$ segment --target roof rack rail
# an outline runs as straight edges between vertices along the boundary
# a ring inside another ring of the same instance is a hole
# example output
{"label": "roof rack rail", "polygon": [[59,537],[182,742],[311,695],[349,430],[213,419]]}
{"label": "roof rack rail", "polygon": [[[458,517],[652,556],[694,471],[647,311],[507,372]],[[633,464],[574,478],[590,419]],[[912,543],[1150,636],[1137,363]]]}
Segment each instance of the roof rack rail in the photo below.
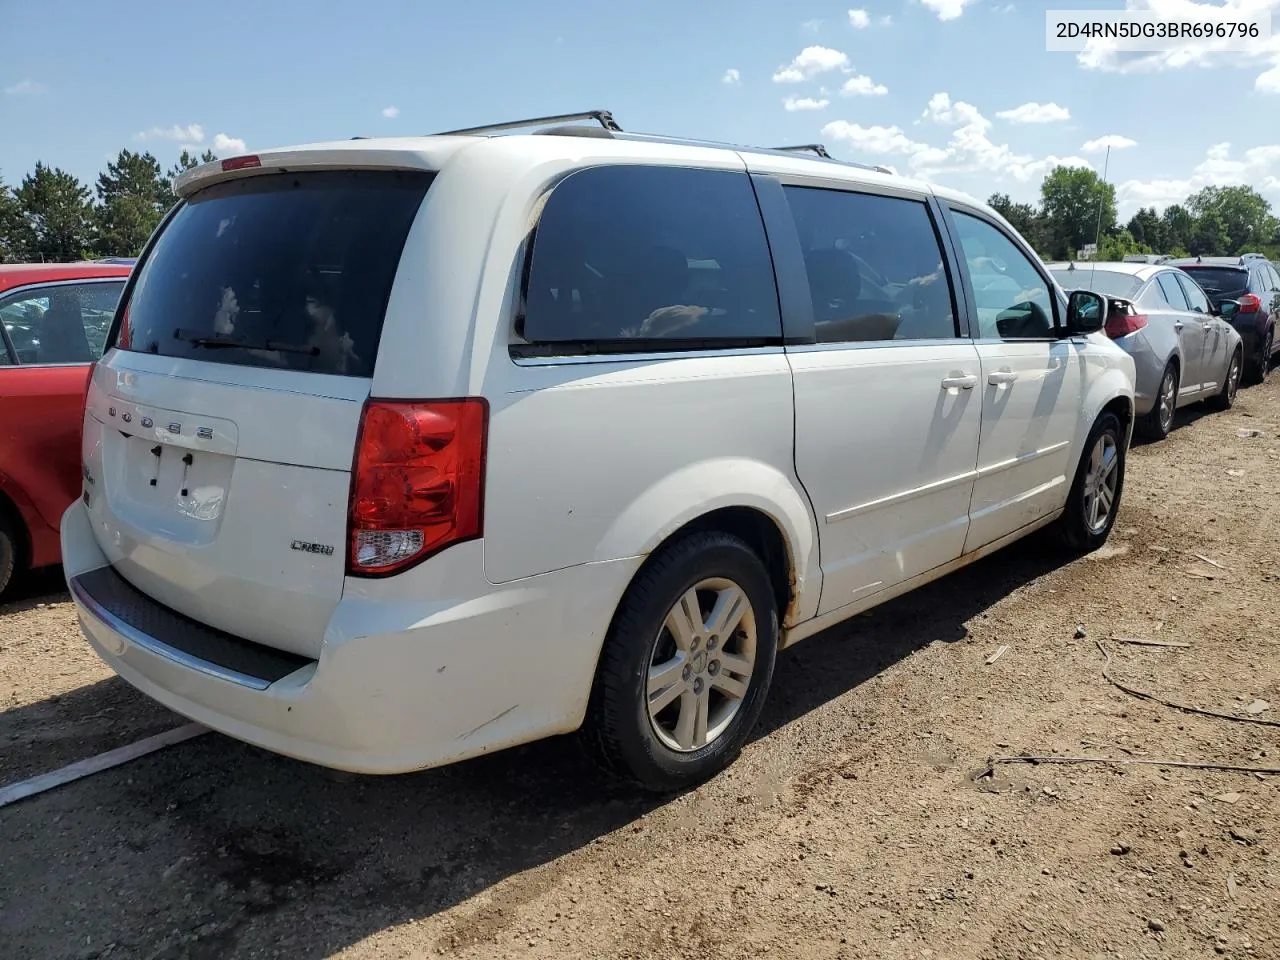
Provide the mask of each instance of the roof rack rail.
{"label": "roof rack rail", "polygon": [[819,143],[806,144],[783,146],[768,148],[782,152],[811,152],[823,159],[833,159],[823,144]]}
{"label": "roof rack rail", "polygon": [[572,113],[537,117],[446,131],[435,134],[440,136],[455,135],[473,135],[494,133],[545,124],[555,124],[588,119],[597,121],[603,130],[610,132],[622,132],[622,128],[617,124],[609,110],[590,110]]}

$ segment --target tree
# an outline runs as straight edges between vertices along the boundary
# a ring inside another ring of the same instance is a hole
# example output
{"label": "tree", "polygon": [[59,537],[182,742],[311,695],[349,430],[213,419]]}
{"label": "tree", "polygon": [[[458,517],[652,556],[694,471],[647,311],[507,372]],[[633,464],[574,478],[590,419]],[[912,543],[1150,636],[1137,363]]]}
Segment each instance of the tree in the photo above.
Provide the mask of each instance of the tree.
{"label": "tree", "polygon": [[1054,259],[1066,259],[1086,244],[1094,242],[1100,223],[1102,232],[1110,233],[1114,231],[1116,216],[1115,188],[1101,179],[1093,170],[1086,168],[1058,166],[1047,175],[1041,187],[1043,217],[1047,220],[1049,236],[1047,246]]}
{"label": "tree", "polygon": [[198,158],[184,148],[181,153],[177,163],[169,170],[166,176],[169,185],[170,203],[178,201],[172,186],[174,182],[185,171],[204,163],[215,162],[218,158],[207,148]]}
{"label": "tree", "polygon": [[1166,228],[1154,207],[1150,208],[1140,208],[1127,225],[1127,229],[1137,243],[1150,247],[1152,252],[1163,253],[1168,245]]}
{"label": "tree", "polygon": [[995,193],[988,200],[988,205],[999,213],[1037,250],[1044,248],[1048,239],[1048,233],[1044,219],[1038,210],[1030,204],[1013,202],[1007,194]]}
{"label": "tree", "polygon": [[1230,238],[1221,214],[1216,209],[1210,209],[1195,220],[1195,227],[1189,245],[1189,250],[1192,255],[1220,255],[1225,253],[1230,243]]}
{"label": "tree", "polygon": [[1270,203],[1250,186],[1207,186],[1188,197],[1186,204],[1193,216],[1201,219],[1210,211],[1216,211],[1222,221],[1228,239],[1226,245],[1212,252],[1221,255],[1229,255],[1248,251],[1268,241],[1273,230]]}
{"label": "tree", "polygon": [[1100,261],[1121,261],[1125,255],[1152,252],[1148,246],[1138,242],[1129,229],[1123,229],[1114,234],[1105,235],[1101,238],[1096,259]]}
{"label": "tree", "polygon": [[0,263],[22,262],[30,256],[29,251],[32,246],[32,238],[26,222],[22,214],[22,208],[13,191],[0,178]]}
{"label": "tree", "polygon": [[30,257],[47,261],[64,262],[84,259],[93,245],[93,214],[89,190],[74,176],[60,169],[48,167],[38,161],[34,171],[25,178],[15,194],[31,237]]}
{"label": "tree", "polygon": [[1161,219],[1168,253],[1190,249],[1195,228],[1195,219],[1185,207],[1179,204],[1172,204],[1164,210]]}
{"label": "tree", "polygon": [[133,256],[139,252],[171,203],[171,193],[168,181],[163,177],[159,163],[149,152],[139,154],[123,149],[114,163],[109,163],[107,171],[99,175],[97,186],[97,249],[101,255]]}

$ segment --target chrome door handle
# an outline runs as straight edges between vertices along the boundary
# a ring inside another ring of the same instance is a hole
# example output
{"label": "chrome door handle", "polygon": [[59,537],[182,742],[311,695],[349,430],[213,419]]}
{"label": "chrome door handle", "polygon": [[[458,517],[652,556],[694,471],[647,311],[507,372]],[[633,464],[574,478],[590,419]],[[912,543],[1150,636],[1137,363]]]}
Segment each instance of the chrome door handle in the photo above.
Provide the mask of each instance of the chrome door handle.
{"label": "chrome door handle", "polygon": [[953,389],[957,388],[969,390],[976,386],[979,378],[975,375],[964,375],[960,376],[949,377],[942,379],[941,384],[942,389]]}
{"label": "chrome door handle", "polygon": [[997,371],[989,374],[987,382],[991,385],[1000,385],[1012,383],[1017,380],[1018,376],[1017,372],[1007,371]]}
{"label": "chrome door handle", "polygon": [[1181,331],[1185,325],[1182,321],[1176,321],[1174,325],[1176,331]]}

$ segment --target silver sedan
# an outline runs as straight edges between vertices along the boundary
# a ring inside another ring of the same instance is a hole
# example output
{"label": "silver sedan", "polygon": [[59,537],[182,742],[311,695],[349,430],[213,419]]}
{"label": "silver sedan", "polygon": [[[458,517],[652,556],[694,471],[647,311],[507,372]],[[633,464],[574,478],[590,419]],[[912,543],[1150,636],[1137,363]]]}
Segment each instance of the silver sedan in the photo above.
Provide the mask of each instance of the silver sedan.
{"label": "silver sedan", "polygon": [[1219,410],[1233,405],[1243,369],[1241,337],[1228,320],[1239,304],[1228,300],[1215,308],[1198,284],[1183,270],[1162,265],[1126,262],[1049,264],[1052,276],[1067,291],[1085,288],[1111,301],[1105,332],[1134,359],[1136,371],[1135,407],[1138,418],[1135,431],[1148,440],[1164,439],[1173,427],[1175,410],[1197,401],[1208,401]]}

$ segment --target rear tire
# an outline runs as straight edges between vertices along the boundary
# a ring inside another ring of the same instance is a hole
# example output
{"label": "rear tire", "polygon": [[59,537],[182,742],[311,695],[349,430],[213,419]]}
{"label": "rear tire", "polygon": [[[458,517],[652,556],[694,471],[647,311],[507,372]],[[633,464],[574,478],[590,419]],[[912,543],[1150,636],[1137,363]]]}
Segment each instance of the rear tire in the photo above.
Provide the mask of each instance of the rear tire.
{"label": "rear tire", "polygon": [[1113,528],[1120,505],[1124,479],[1126,453],[1124,433],[1120,420],[1114,413],[1104,412],[1096,421],[1086,441],[1069,495],[1065,511],[1058,524],[1058,537],[1063,546],[1072,552],[1086,553],[1103,546]]}
{"label": "rear tire", "polygon": [[1153,442],[1165,439],[1171,432],[1176,414],[1176,406],[1179,382],[1178,368],[1175,362],[1171,360],[1164,369],[1152,409],[1136,423],[1136,432],[1145,440]]}
{"label": "rear tire", "polygon": [[17,561],[17,537],[7,517],[0,509],[0,599],[11,582],[16,569]]}
{"label": "rear tire", "polygon": [[777,601],[763,562],[744,541],[725,532],[694,533],[659,550],[631,584],[617,611],[603,647],[583,732],[584,742],[595,761],[609,773],[653,792],[673,792],[693,787],[724,769],[737,757],[759,718],[772,678],[779,634]]}
{"label": "rear tire", "polygon": [[1274,327],[1267,331],[1264,342],[1258,357],[1254,358],[1250,365],[1248,373],[1249,383],[1253,385],[1264,383],[1270,371],[1271,363],[1271,355],[1274,339]]}
{"label": "rear tire", "polygon": [[1232,357],[1223,386],[1219,393],[1208,400],[1208,406],[1215,410],[1222,411],[1230,409],[1235,403],[1242,372],[1242,348],[1237,348]]}

